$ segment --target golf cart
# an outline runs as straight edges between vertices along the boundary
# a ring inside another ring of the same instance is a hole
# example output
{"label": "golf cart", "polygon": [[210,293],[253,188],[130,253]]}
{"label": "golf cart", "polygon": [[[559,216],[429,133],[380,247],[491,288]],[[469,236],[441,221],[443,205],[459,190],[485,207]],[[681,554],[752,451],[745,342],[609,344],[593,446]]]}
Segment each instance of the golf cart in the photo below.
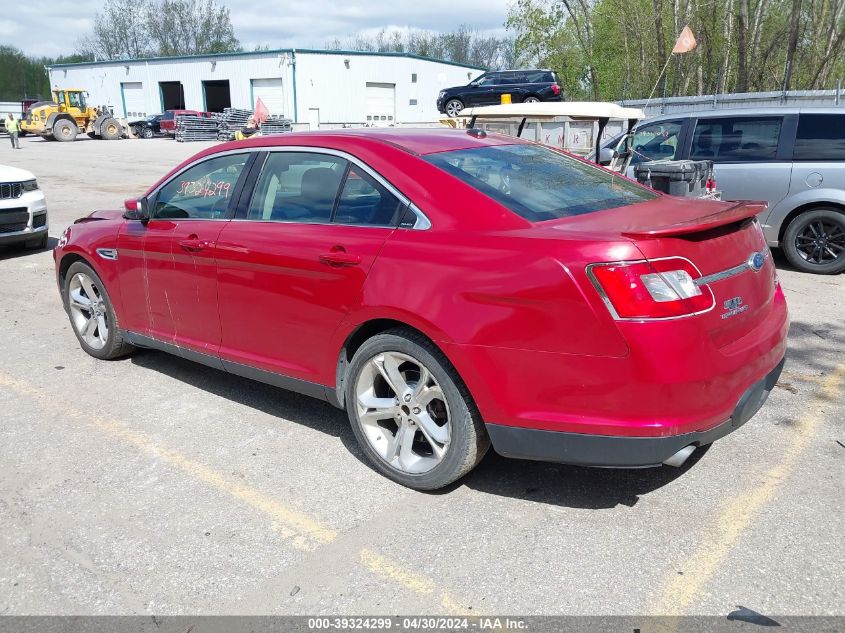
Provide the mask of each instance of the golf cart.
{"label": "golf cart", "polygon": [[610,169],[624,173],[630,161],[630,130],[645,117],[642,109],[626,108],[613,103],[597,102],[535,102],[464,108],[455,119],[443,121],[455,127],[477,128],[532,140],[584,157],[593,152],[608,138],[623,134],[609,165]]}
{"label": "golf cart", "polygon": [[[441,120],[445,125],[496,132],[536,141],[568,152],[593,161],[621,174],[627,174],[634,153],[633,142],[634,128],[645,116],[642,110],[605,102],[533,102],[464,108],[455,118]],[[636,165],[633,174],[639,182],[669,194],[698,198],[719,198],[713,181],[711,161],[658,161]],[[610,139],[616,139],[612,147],[601,147]]]}

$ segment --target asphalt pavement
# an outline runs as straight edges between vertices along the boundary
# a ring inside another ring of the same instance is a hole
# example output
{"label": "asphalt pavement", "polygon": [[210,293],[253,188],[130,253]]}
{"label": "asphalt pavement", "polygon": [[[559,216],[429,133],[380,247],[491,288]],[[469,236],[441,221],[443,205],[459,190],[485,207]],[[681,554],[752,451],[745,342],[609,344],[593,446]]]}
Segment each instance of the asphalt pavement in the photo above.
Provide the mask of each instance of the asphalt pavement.
{"label": "asphalt pavement", "polygon": [[[845,493],[845,276],[813,276],[796,272],[775,255],[792,318],[787,367],[764,409],[749,423],[679,469],[605,470],[506,460],[491,453],[467,479],[436,495],[414,492],[390,482],[365,465],[344,413],[326,404],[149,350],[112,363],[97,361],[80,350],[60,303],[50,251],[1,250],[0,258],[0,458],[0,614],[577,614],[584,615],[707,614],[724,616],[743,608],[764,615],[845,615]],[[119,208],[124,198],[136,196],[171,167],[209,144],[153,140],[50,142],[25,137],[18,152],[0,138],[0,162],[33,170],[48,198],[52,239],[76,218],[100,208]]]}

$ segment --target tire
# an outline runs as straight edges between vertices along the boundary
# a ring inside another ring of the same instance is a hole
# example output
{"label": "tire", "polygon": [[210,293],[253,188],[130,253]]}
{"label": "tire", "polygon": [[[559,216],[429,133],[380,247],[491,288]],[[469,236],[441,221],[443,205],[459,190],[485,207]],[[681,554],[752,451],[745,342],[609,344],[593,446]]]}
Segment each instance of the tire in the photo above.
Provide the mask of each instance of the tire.
{"label": "tire", "polygon": [[[354,433],[367,459],[376,470],[396,482],[417,490],[434,490],[447,486],[472,470],[487,452],[490,442],[479,413],[466,387],[449,361],[435,345],[415,331],[399,328],[372,337],[357,350],[349,366],[345,382],[346,407]],[[397,384],[401,394],[390,384]],[[385,376],[392,376],[390,383]]]}
{"label": "tire", "polygon": [[821,274],[836,274],[845,270],[845,212],[830,208],[817,208],[800,214],[789,223],[783,237],[782,246],[785,255],[790,264],[802,272]]}
{"label": "tire", "polygon": [[463,102],[459,99],[451,99],[447,101],[444,107],[445,112],[448,116],[453,117],[457,116],[464,107]]}
{"label": "tire", "polygon": [[152,128],[146,127],[145,127],[141,129],[141,133],[140,135],[145,139],[152,139],[154,135]]}
{"label": "tire", "polygon": [[[90,355],[101,360],[108,360],[127,355],[135,348],[124,341],[111,301],[105,286],[96,273],[89,265],[83,262],[75,262],[69,268],[63,281],[62,295],[65,309],[70,318],[72,328],[83,350]],[[95,322],[92,330],[89,335],[86,328],[93,318]],[[93,301],[89,294],[93,290]]]}
{"label": "tire", "polygon": [[115,119],[110,117],[102,121],[100,128],[100,135],[103,140],[116,140],[120,139],[122,132],[122,128],[119,122]]}
{"label": "tire", "polygon": [[528,96],[524,98],[523,102],[526,103],[535,103],[540,102],[539,98],[535,96]]}
{"label": "tire", "polygon": [[65,119],[60,119],[54,123],[52,135],[54,139],[64,142],[70,142],[76,139],[78,132],[77,126],[73,123]]}

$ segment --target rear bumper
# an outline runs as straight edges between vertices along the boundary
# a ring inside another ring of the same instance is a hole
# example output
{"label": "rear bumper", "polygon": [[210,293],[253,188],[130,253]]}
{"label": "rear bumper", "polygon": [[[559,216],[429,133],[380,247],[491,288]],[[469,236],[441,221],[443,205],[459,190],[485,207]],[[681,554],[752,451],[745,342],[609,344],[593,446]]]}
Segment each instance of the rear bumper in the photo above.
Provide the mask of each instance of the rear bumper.
{"label": "rear bumper", "polygon": [[748,388],[740,398],[729,420],[708,430],[661,437],[643,437],[592,435],[514,427],[487,423],[487,429],[495,451],[505,457],[599,467],[633,468],[658,466],[684,448],[691,445],[698,447],[712,443],[739,428],[755,415],[765,402],[781,374],[785,361],[785,356],[772,371]]}

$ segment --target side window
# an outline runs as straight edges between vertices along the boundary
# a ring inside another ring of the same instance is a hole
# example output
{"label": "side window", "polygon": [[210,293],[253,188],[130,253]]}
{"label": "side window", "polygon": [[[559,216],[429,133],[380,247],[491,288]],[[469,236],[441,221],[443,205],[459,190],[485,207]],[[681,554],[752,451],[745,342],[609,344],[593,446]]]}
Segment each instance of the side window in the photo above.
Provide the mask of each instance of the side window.
{"label": "side window", "polygon": [[334,217],[334,222],[344,224],[387,226],[396,226],[405,206],[384,187],[367,173],[356,166],[352,165],[349,169],[339,197]]}
{"label": "side window", "polygon": [[497,84],[502,85],[509,85],[521,82],[519,79],[518,73],[501,73],[497,82]]}
{"label": "side window", "polygon": [[255,188],[248,212],[248,219],[272,221],[292,221],[312,223],[329,222],[348,162],[342,158],[326,154],[306,152],[275,152],[268,156]]}
{"label": "side window", "polygon": [[661,160],[674,160],[677,154],[682,126],[682,120],[675,120],[656,123],[640,127],[636,131],[633,138],[633,151],[632,164]]}
{"label": "side window", "polygon": [[700,119],[697,123],[693,137],[691,155],[691,159],[710,159],[719,162],[766,161],[775,159],[783,117],[726,117],[720,118]]}
{"label": "side window", "polygon": [[162,187],[156,199],[152,217],[159,219],[218,219],[226,216],[231,197],[248,158],[248,154],[233,154],[207,160],[186,170]]}
{"label": "side window", "polygon": [[797,161],[845,161],[845,116],[836,114],[801,114],[799,118],[796,141],[792,158]]}
{"label": "side window", "polygon": [[498,82],[498,77],[494,74],[486,74],[474,81],[476,86],[489,86],[494,84]]}

